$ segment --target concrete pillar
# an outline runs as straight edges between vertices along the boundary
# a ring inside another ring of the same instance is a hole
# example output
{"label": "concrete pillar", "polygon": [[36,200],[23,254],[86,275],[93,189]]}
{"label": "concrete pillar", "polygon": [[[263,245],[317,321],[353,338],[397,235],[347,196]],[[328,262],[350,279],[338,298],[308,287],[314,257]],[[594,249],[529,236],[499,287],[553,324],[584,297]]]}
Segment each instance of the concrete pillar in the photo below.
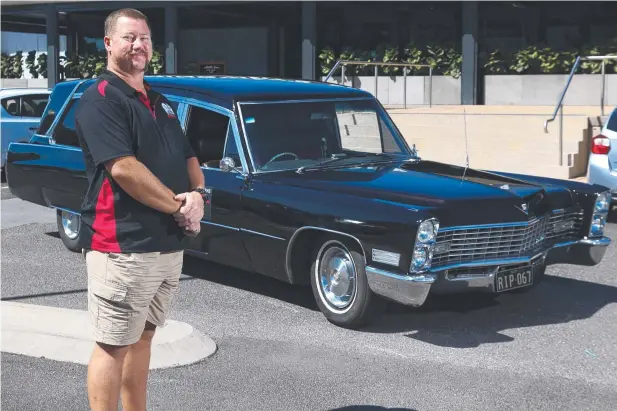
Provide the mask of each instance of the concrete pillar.
{"label": "concrete pillar", "polygon": [[478,62],[478,34],[479,18],[478,1],[465,1],[461,2],[462,10],[462,64],[461,87],[461,104],[466,105],[473,105],[477,104],[478,98],[477,94]]}
{"label": "concrete pillar", "polygon": [[280,33],[280,29],[278,21],[271,21],[268,26],[268,75],[275,77],[280,76],[280,39],[279,41]]}
{"label": "concrete pillar", "polygon": [[49,88],[54,88],[59,81],[59,39],[58,16],[55,4],[48,4],[46,7],[46,26],[47,48],[47,63],[48,85]]}
{"label": "concrete pillar", "polygon": [[302,28],[302,79],[309,80],[316,80],[316,20],[316,1],[302,1],[302,16],[301,20]]}
{"label": "concrete pillar", "polygon": [[165,53],[164,70],[166,74],[178,74],[177,63],[177,24],[178,20],[177,15],[177,6],[173,4],[165,4]]}

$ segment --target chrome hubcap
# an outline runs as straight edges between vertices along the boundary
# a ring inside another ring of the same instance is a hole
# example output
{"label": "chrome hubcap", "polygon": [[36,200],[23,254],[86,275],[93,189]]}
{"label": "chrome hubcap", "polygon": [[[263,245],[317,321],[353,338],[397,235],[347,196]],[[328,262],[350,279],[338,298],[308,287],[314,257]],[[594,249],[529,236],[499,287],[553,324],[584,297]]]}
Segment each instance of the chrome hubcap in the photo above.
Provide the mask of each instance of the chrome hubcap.
{"label": "chrome hubcap", "polygon": [[352,258],[345,249],[336,246],[330,248],[323,253],[318,270],[319,281],[321,288],[321,292],[326,302],[336,309],[343,309],[350,305],[355,295],[356,281],[356,272]]}
{"label": "chrome hubcap", "polygon": [[76,214],[70,213],[62,210],[61,216],[63,227],[64,232],[67,237],[71,239],[76,239],[79,233],[80,221],[80,216]]}

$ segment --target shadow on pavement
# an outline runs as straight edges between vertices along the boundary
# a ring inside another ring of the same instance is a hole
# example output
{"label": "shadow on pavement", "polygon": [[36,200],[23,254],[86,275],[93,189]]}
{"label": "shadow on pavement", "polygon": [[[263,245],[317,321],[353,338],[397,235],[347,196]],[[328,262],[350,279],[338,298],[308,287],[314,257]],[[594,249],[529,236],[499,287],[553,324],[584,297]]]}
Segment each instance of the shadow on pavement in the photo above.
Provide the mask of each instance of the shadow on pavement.
{"label": "shadow on pavement", "polygon": [[386,316],[378,323],[362,331],[377,333],[395,333],[404,332],[407,337],[442,347],[463,348],[477,347],[483,344],[513,341],[512,337],[502,334],[503,330],[563,323],[590,318],[607,305],[617,302],[617,287],[561,277],[546,275],[544,281],[525,294],[506,294],[493,298],[489,296],[473,295],[431,296],[422,308],[414,309],[398,306],[393,314]]}
{"label": "shadow on pavement", "polygon": [[187,275],[209,281],[277,299],[283,301],[314,311],[319,310],[313,298],[311,288],[307,287],[289,284],[266,276],[221,265],[190,256],[185,256],[184,261],[183,273]]}
{"label": "shadow on pavement", "polygon": [[[378,322],[358,331],[373,333],[403,333],[407,337],[438,346],[457,348],[470,348],[489,343],[510,342],[512,338],[500,332],[504,330],[563,323],[590,318],[607,305],[617,302],[617,287],[545,274],[544,280],[526,293],[500,295],[466,294],[442,296],[432,295],[421,308],[412,308],[390,303],[386,313]],[[190,257],[185,257],[185,274],[206,280],[274,298],[314,311],[319,311],[310,288],[292,285],[263,276],[222,266]]]}
{"label": "shadow on pavement", "polygon": [[351,405],[353,406],[348,406],[337,408],[330,409],[329,411],[417,411],[413,409],[398,407],[394,408],[390,408],[378,406],[368,405]]}

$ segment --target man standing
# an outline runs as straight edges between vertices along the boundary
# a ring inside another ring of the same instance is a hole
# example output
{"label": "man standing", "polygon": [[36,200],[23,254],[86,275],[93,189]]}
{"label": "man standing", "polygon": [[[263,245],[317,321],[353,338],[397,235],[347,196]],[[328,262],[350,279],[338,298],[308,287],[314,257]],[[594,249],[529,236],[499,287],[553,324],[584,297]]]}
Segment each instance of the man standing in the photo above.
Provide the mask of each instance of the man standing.
{"label": "man standing", "polygon": [[86,90],[80,100],[76,114],[76,128],[84,154],[89,187],[82,206],[82,247],[85,253],[88,275],[88,304],[96,342],[88,368],[87,380],[89,401],[93,410],[116,410],[121,397],[124,410],[146,410],[146,391],[152,340],[156,327],[164,325],[172,298],[177,289],[183,261],[182,241],[185,234],[197,235],[203,215],[204,177],[197,159],[177,119],[171,103],[143,80],[152,55],[151,33],[146,16],[134,9],[122,9],[112,13],[106,18],[104,40],[107,53],[107,68],[94,84]]}

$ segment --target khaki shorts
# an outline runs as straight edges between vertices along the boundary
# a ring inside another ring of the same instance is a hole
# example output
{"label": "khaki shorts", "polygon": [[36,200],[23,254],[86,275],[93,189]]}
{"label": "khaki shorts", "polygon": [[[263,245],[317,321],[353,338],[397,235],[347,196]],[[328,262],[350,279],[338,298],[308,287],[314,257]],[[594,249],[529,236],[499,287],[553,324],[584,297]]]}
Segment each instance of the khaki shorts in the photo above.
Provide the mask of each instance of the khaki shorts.
{"label": "khaki shorts", "polygon": [[141,253],[105,253],[92,250],[84,251],[88,275],[88,307],[94,334],[95,341],[111,345],[129,345],[138,341],[144,330],[146,321],[160,327],[164,326],[166,317],[173,297],[177,290],[183,262],[183,251],[164,253],[159,252]]}

